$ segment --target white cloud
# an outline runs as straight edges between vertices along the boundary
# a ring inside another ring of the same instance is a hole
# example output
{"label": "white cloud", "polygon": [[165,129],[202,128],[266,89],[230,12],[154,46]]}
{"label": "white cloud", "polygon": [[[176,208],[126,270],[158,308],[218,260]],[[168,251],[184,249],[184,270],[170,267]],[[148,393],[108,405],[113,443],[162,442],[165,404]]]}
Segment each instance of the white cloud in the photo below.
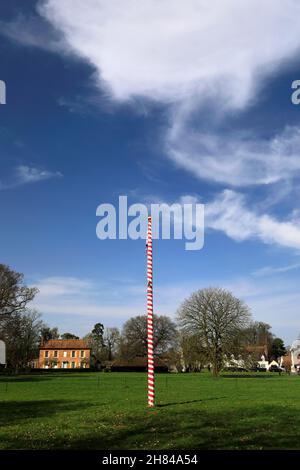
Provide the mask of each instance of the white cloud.
{"label": "white cloud", "polygon": [[[98,320],[110,325],[115,323],[119,326],[132,316],[144,314],[146,310],[146,283],[139,283],[132,280],[126,281],[113,279],[104,282],[93,279],[84,279],[76,277],[60,276],[53,276],[44,278],[31,279],[30,285],[37,287],[39,291],[33,303],[34,307],[49,316],[72,316],[85,318],[89,321]],[[155,289],[156,297],[155,309],[157,314],[162,314],[174,316],[180,302],[196,288],[196,282],[177,285],[156,285]]]}
{"label": "white cloud", "polygon": [[294,0],[286,0],[284,8],[280,0],[243,0],[224,0],[220,3],[207,0],[192,0],[185,2],[170,0],[147,0],[140,2],[133,0],[117,0],[110,2],[103,0],[85,0],[83,9],[81,0],[48,0],[39,7],[39,12],[64,34],[66,42],[73,51],[93,65],[115,98],[122,100],[138,95],[167,102],[172,102],[196,96],[202,97],[208,94],[222,100],[224,105],[231,107],[244,106],[253,95],[259,79],[279,65],[282,60],[292,57],[299,48],[300,4]]}
{"label": "white cloud", "polygon": [[278,267],[266,266],[255,271],[253,274],[256,277],[273,276],[271,275],[283,274],[292,271],[300,269],[300,263],[296,263],[290,265]]}
{"label": "white cloud", "polygon": [[274,244],[298,250],[300,249],[300,220],[292,218],[290,220],[280,221],[273,217],[267,214],[262,214],[247,208],[246,201],[244,196],[231,190],[226,190],[213,201],[205,206],[205,227],[224,232],[229,237],[237,241],[241,241],[249,239],[258,239],[267,244]]}
{"label": "white cloud", "polygon": [[52,172],[47,170],[43,170],[36,168],[23,165],[21,165],[16,168],[16,184],[21,184],[32,183],[52,178],[59,178],[63,175],[59,172]]}
{"label": "white cloud", "polygon": [[0,182],[0,189],[9,189],[17,187],[25,184],[34,183],[45,180],[56,178],[61,178],[62,174],[59,172],[54,172],[24,165],[20,165],[15,168],[11,179],[8,183],[4,183]]}
{"label": "white cloud", "polygon": [[[222,232],[230,238],[238,242],[249,240],[258,240],[266,244],[275,245],[286,248],[290,248],[300,255],[300,214],[298,210],[294,211],[284,220],[279,220],[276,216],[270,215],[264,212],[263,208],[256,204],[252,208],[248,206],[247,196],[243,194],[230,189],[226,189],[207,202],[196,195],[186,195],[182,196],[175,202],[182,206],[185,204],[204,204],[204,227],[205,231],[212,230]],[[155,202],[160,205],[163,213],[174,201],[159,198],[155,196],[157,198]],[[296,269],[300,264],[295,264],[288,267],[278,268],[278,272]],[[140,196],[146,205],[150,205],[153,201],[151,195],[149,200],[149,196]],[[188,228],[194,230],[195,221],[191,219],[186,219],[183,223],[192,225]],[[181,217],[178,221],[182,222]]]}
{"label": "white cloud", "polygon": [[[204,222],[205,226],[205,230],[210,229],[224,233],[230,238],[238,242],[248,240],[257,239],[267,244],[275,244],[282,247],[291,248],[299,252],[300,248],[300,221],[299,214],[293,215],[288,219],[284,221],[280,221],[276,217],[266,214],[255,209],[251,209],[247,207],[246,198],[244,195],[228,189],[217,195],[215,199],[205,204],[205,218]],[[180,204],[188,203],[193,204],[202,202],[195,196],[186,195],[180,198]]]}
{"label": "white cloud", "polygon": [[169,155],[179,167],[186,169],[201,179],[228,184],[233,186],[264,185],[294,178],[300,174],[300,127],[287,127],[279,134],[268,140],[259,139],[255,136],[248,133],[243,135],[238,132],[223,134],[199,132],[194,131],[179,119],[179,123],[173,125],[168,134],[167,147]]}
{"label": "white cloud", "polygon": [[[120,289],[116,289],[116,282],[100,282],[90,279],[84,279],[75,277],[61,276],[52,276],[49,277],[32,280],[31,284],[38,288],[39,292],[34,301],[34,306],[38,309],[47,314],[75,315],[96,317],[108,320],[112,317],[125,319],[141,311],[143,295],[145,289],[137,288],[136,284],[124,283],[118,283]],[[127,305],[124,307],[124,298],[127,298]]]}
{"label": "white cloud", "polygon": [[80,279],[72,277],[54,277],[56,276],[44,278],[39,280],[35,285],[39,290],[39,296],[58,296],[80,294],[92,291],[95,287],[92,281],[87,279]]}

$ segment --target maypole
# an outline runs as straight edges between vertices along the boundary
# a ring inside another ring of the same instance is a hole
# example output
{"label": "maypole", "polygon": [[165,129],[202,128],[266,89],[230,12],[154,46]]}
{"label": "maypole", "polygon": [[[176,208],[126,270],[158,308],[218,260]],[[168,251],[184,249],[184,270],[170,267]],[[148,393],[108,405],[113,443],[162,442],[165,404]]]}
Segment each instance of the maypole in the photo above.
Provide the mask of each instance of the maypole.
{"label": "maypole", "polygon": [[154,407],[155,401],[154,367],[153,344],[153,287],[152,254],[152,221],[150,215],[148,218],[147,241],[146,247],[147,251],[147,342],[148,364],[148,407]]}

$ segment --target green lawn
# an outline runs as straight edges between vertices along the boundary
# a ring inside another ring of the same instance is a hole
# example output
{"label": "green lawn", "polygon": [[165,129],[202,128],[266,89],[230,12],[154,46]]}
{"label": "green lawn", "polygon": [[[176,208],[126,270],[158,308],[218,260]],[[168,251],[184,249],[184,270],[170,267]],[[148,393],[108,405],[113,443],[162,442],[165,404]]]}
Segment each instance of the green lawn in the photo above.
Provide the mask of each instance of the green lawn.
{"label": "green lawn", "polygon": [[151,410],[146,408],[146,374],[110,373],[64,374],[54,375],[31,375],[15,377],[0,377],[0,449],[7,449],[206,449],[300,449],[300,377],[264,373],[239,375],[225,374],[216,380],[207,373],[179,375],[156,375],[157,407]]}

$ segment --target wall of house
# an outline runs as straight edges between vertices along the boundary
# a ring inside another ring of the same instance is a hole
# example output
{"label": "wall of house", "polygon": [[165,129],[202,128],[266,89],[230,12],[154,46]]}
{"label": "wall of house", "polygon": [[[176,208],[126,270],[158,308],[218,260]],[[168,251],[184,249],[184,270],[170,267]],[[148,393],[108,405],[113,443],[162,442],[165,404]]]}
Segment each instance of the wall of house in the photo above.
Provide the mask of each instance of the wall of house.
{"label": "wall of house", "polygon": [[55,349],[57,350],[45,349],[40,349],[39,358],[39,367],[42,368],[90,368],[90,349],[73,350],[65,349],[66,350]]}
{"label": "wall of house", "polygon": [[291,356],[292,368],[292,372],[297,372],[300,362],[300,348],[298,348],[296,349],[291,351]]}

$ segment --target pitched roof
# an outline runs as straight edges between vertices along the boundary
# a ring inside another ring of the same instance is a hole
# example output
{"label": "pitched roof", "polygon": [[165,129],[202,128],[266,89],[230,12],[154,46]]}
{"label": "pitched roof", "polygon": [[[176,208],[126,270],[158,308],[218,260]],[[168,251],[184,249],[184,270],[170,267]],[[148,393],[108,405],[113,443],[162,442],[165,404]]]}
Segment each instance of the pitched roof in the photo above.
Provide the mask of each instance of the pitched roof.
{"label": "pitched roof", "polygon": [[59,340],[50,340],[44,343],[40,346],[40,349],[90,349],[90,348],[84,340],[76,339],[63,340],[57,339]]}
{"label": "pitched roof", "polygon": [[255,352],[265,354],[267,354],[267,346],[265,345],[249,345],[245,347],[246,351],[252,353],[250,352]]}

